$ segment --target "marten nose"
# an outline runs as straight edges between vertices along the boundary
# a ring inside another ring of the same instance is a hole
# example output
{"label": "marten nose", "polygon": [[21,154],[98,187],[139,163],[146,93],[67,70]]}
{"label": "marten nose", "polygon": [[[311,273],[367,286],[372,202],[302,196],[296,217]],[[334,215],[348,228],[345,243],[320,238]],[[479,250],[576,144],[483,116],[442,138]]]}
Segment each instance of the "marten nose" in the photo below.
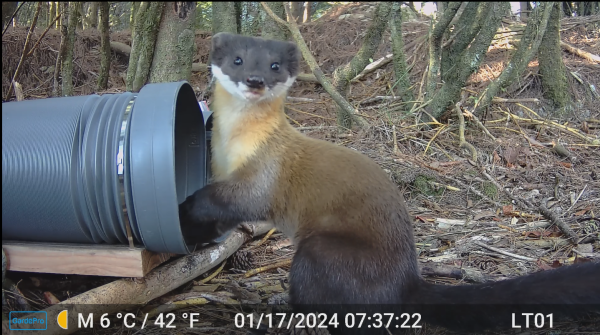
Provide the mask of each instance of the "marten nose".
{"label": "marten nose", "polygon": [[258,76],[249,76],[246,80],[247,86],[251,88],[258,89],[260,89],[264,87],[265,86],[263,78]]}

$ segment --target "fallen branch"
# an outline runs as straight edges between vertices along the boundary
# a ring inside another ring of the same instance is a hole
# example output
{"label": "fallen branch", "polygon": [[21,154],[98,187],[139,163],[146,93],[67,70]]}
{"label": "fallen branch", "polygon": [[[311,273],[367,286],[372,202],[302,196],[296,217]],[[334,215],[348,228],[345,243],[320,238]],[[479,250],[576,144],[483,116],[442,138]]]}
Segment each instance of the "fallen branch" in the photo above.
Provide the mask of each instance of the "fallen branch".
{"label": "fallen branch", "polygon": [[517,255],[497,248],[493,247],[490,246],[478,241],[473,241],[473,243],[480,246],[504,255],[518,259],[526,261],[534,262],[537,260],[536,259],[524,256]]}
{"label": "fallen branch", "polygon": [[580,49],[572,46],[562,41],[561,40],[560,45],[561,47],[569,52],[589,61],[598,64],[600,64],[600,56],[596,55]]}
{"label": "fallen branch", "polygon": [[[293,19],[289,23],[283,20],[273,13],[269,6],[262,1],[261,4],[266,13],[276,22],[290,31],[293,38],[297,44],[304,58],[318,81],[330,95],[335,102],[349,115],[351,115],[354,122],[361,127],[365,127],[368,126],[368,122],[362,117],[358,115],[358,111],[336,90],[322,71],[310,51],[299,30],[297,23]],[[288,15],[290,11],[286,3],[284,6]]]}
{"label": "fallen branch", "polygon": [[[98,319],[104,313],[112,314],[119,311],[126,305],[144,304],[173,290],[197,277],[222,262],[240,248],[243,243],[250,239],[248,235],[236,229],[226,240],[219,244],[206,247],[172,262],[156,268],[141,280],[121,279],[91,290],[52,306],[44,310],[47,314],[48,320],[55,320],[60,312],[65,309],[69,310],[68,317],[68,325],[77,325],[79,312],[86,316],[93,312]],[[69,334],[77,331],[78,327],[69,327],[68,331],[60,328],[56,322],[48,322],[47,329],[44,334]],[[32,329],[33,325],[22,323],[16,323],[10,326],[14,329],[7,334],[21,335],[28,334],[36,335],[39,331],[33,330],[26,332],[20,329]],[[254,233],[253,237],[266,233],[271,227],[270,223],[262,222],[250,223],[253,228]]]}

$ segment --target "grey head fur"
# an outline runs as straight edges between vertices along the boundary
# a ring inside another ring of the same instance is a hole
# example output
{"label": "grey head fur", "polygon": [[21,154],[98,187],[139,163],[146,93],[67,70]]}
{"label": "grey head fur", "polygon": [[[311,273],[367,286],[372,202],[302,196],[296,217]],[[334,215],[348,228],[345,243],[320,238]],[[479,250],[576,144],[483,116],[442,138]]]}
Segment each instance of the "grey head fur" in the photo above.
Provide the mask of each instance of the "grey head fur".
{"label": "grey head fur", "polygon": [[227,91],[235,97],[242,100],[255,101],[278,97],[285,93],[294,82],[299,70],[300,55],[297,46],[293,43],[284,41],[270,40],[227,33],[217,33],[212,38],[211,61],[211,69],[214,76]]}

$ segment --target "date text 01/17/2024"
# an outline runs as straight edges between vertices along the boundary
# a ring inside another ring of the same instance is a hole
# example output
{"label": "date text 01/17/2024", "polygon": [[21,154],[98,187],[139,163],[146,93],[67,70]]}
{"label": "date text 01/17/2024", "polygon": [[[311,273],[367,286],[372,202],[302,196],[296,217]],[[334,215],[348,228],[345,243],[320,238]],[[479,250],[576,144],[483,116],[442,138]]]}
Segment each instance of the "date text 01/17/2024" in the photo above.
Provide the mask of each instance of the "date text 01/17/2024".
{"label": "date text 01/17/2024", "polygon": [[[330,327],[337,328],[341,327],[350,328],[420,328],[421,315],[418,313],[409,314],[405,313],[399,315],[392,313],[376,313],[369,315],[366,313],[347,313],[340,317],[336,312],[329,316],[324,313],[288,313],[250,314],[236,313],[234,320],[235,327],[240,328],[249,327],[258,329],[262,323],[269,328],[326,328]],[[278,321],[273,318],[280,319]]]}

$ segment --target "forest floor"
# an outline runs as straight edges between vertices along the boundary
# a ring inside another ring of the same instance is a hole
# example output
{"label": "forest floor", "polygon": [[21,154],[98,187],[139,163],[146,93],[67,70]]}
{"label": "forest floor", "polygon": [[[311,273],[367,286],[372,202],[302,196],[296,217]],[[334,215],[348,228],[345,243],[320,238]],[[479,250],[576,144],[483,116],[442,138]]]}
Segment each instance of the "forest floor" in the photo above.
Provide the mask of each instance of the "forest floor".
{"label": "forest floor", "polygon": [[[451,285],[470,282],[500,280],[580,262],[598,261],[600,245],[600,101],[597,90],[600,86],[600,66],[563,50],[564,62],[568,69],[573,99],[579,103],[576,114],[559,121],[547,116],[536,61],[532,61],[521,79],[499,97],[509,99],[538,99],[542,102],[494,103],[480,119],[496,140],[484,134],[467,118],[465,140],[477,148],[478,158],[475,163],[466,152],[458,147],[458,127],[454,114],[440,121],[444,124],[429,130],[417,129],[414,115],[407,113],[404,104],[393,97],[390,89],[393,84],[392,64],[386,65],[353,84],[349,99],[370,123],[369,129],[339,132],[335,126],[335,103],[317,83],[299,82],[292,87],[286,109],[290,122],[307,135],[358,150],[373,159],[396,181],[403,192],[414,221],[415,240],[426,281]],[[208,292],[233,298],[240,289],[263,302],[275,302],[285,298],[289,265],[283,265],[249,278],[244,277],[244,271],[289,259],[294,255],[294,248],[284,236],[275,232],[267,242],[253,248],[250,243],[228,260],[223,270],[205,285],[193,281],[155,301],[166,301],[179,294],[189,292]],[[359,16],[340,18],[341,14],[358,13],[365,8],[353,5],[300,28],[322,70],[329,74],[338,66],[349,61],[359,47],[369,21]],[[94,92],[99,62],[99,33],[87,30],[77,33],[74,70],[75,92],[79,95],[123,91],[128,57],[114,52],[108,92]],[[17,81],[22,84],[26,100],[50,97],[55,59],[60,40],[59,32],[50,31],[26,65]],[[427,44],[422,41],[429,28],[428,18],[409,20],[403,27],[407,56],[416,93],[421,90],[423,74],[427,65]],[[475,98],[503,69],[510,57],[510,42],[503,37],[495,41],[479,71],[471,77],[465,89]],[[11,29],[3,37],[2,90],[6,90],[21,53],[27,28]],[[100,277],[84,279],[75,276],[8,273],[9,277],[24,284],[35,281],[30,278],[44,276],[51,280],[72,280],[77,286],[50,293],[62,300],[115,279]],[[600,32],[597,25],[564,24],[562,40],[577,48],[600,55]],[[563,232],[535,209],[522,206],[513,197],[524,199],[537,206],[544,204],[567,224],[577,235],[577,247],[569,244]],[[202,326],[196,333],[243,333],[220,320],[223,309],[201,315]],[[32,307],[43,308],[49,305],[44,287],[30,286],[23,291]],[[197,33],[197,62],[206,63],[210,44],[209,33]],[[203,94],[208,84],[208,73],[194,73],[191,82],[199,98],[211,98]],[[559,325],[563,331],[591,332],[599,325],[599,324]],[[110,40],[130,44],[129,32],[114,32]],[[374,60],[390,53],[389,32]],[[426,327],[414,333],[427,334],[449,333],[441,328]],[[467,278],[456,274],[456,269],[467,269],[476,275]],[[119,332],[130,333],[126,330],[96,330],[99,334]],[[155,334],[171,332],[156,328],[144,332]],[[180,311],[198,311],[204,307],[195,306]],[[492,251],[481,246],[482,242],[497,249]],[[215,268],[196,280],[213,273]],[[305,63],[302,71],[310,72]]]}

